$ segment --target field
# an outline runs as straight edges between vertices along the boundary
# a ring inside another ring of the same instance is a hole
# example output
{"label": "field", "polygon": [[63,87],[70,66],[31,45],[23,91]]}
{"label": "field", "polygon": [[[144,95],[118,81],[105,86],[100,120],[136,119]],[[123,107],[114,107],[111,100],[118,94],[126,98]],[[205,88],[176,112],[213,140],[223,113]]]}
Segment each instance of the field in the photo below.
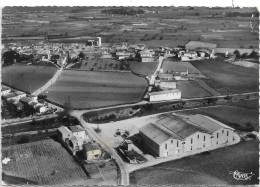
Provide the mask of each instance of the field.
{"label": "field", "polygon": [[141,62],[131,61],[132,62],[128,62],[130,68],[133,72],[144,75],[149,75],[153,74],[156,69],[158,65],[158,62],[149,62],[145,63]]}
{"label": "field", "polygon": [[[135,185],[145,185],[149,186],[154,185],[160,186],[165,185],[200,185],[198,186],[205,185],[251,185],[259,183],[258,179],[259,173],[259,143],[256,141],[249,141],[247,142],[242,142],[238,144],[231,146],[215,150],[210,152],[210,154],[201,154],[192,156],[178,160],[168,162],[136,171],[130,174],[130,184]],[[236,170],[248,173],[252,172],[254,174],[251,180],[235,180],[231,174]]]}
{"label": "field", "polygon": [[238,93],[254,92],[258,92],[259,88],[259,77],[258,70],[256,69],[242,67],[219,61],[205,60],[201,61],[195,61],[190,63],[194,66],[206,76],[210,79],[205,79],[206,83],[217,91],[223,94]]}
{"label": "field", "polygon": [[[242,128],[246,128],[248,123],[251,123],[253,127],[256,131],[259,131],[259,115],[258,108],[254,107],[252,109],[252,103],[247,103],[249,104],[239,102],[238,106],[220,106],[211,108],[199,109],[192,110],[180,112],[180,113],[185,114],[201,114],[209,116],[213,118],[238,130]],[[253,102],[258,103],[258,101],[257,100],[253,100],[249,102]],[[254,103],[253,106],[255,105]]]}
{"label": "field", "polygon": [[142,98],[142,97],[147,86],[147,83],[145,79],[135,76],[131,73],[109,72],[78,71],[64,70],[56,82],[46,90],[47,99],[62,105],[70,100],[71,106],[75,108],[91,108],[102,107],[121,104],[139,102]]}
{"label": "field", "polygon": [[4,147],[2,147],[2,159],[8,157],[12,160],[6,164],[2,166],[2,171],[7,175],[19,177],[27,179],[39,184],[40,185],[49,185],[62,184],[66,185],[71,184],[88,183],[86,175],[80,166],[76,163],[71,155],[58,143],[53,140],[49,139],[47,140],[39,141],[25,144],[15,145]]}
{"label": "field", "polygon": [[[27,13],[13,13],[11,17],[4,10],[3,17],[3,37],[19,37],[23,36],[40,37],[44,36],[44,32],[51,33],[60,33],[69,37],[94,36],[102,36],[102,42],[108,43],[127,42],[134,43],[141,42],[151,47],[157,47],[161,46],[174,47],[178,45],[184,45],[190,40],[202,41],[215,43],[222,48],[228,47],[233,48],[249,48],[251,47],[258,48],[258,42],[259,38],[257,33],[252,33],[250,27],[250,21],[259,22],[256,15],[254,19],[251,16],[243,17],[236,16],[231,18],[224,15],[227,13],[233,12],[250,13],[258,12],[256,8],[248,8],[234,9],[230,8],[216,9],[196,7],[192,9],[187,8],[171,7],[143,7],[144,10],[155,11],[160,11],[157,13],[145,13],[140,20],[136,15],[124,15],[114,14],[113,17],[109,14],[101,13],[107,7],[84,7],[82,11],[73,11],[74,8],[65,8],[60,12],[55,12],[56,10],[49,11],[44,13],[39,11],[32,13],[33,10],[19,10]],[[140,28],[133,26],[132,22],[138,22],[147,24],[144,28]],[[95,17],[104,19],[89,19],[85,17]],[[7,7],[4,9],[10,9],[13,7]],[[21,9],[21,7],[16,7],[16,9]]]}
{"label": "field", "polygon": [[20,90],[32,93],[41,87],[49,81],[53,76],[56,73],[57,69],[56,67],[46,66],[30,66],[24,65],[17,64],[2,68],[2,82],[6,84],[16,88]]}
{"label": "field", "polygon": [[76,68],[77,69],[85,70],[98,71],[121,71],[125,70],[124,66],[120,63],[122,62],[112,59],[91,59],[87,60],[84,60],[81,65],[80,67]]}
{"label": "field", "polygon": [[206,90],[204,89],[198,84],[194,81],[193,80],[189,81],[177,81],[177,90],[178,88],[181,92],[182,98],[190,98],[205,97],[212,96],[212,94]]}

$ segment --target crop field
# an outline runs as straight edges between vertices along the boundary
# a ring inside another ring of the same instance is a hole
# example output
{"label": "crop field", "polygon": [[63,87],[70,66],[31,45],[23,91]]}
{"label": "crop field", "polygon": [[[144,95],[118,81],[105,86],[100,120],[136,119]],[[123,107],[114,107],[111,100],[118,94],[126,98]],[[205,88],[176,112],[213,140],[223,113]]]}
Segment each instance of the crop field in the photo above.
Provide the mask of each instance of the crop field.
{"label": "crop field", "polygon": [[102,107],[121,104],[138,102],[141,100],[145,90],[147,86],[147,83],[145,79],[136,76],[131,73],[125,72],[102,72],[84,71],[64,70],[56,82],[46,90],[47,95],[47,99],[59,104],[62,105],[66,102],[70,102],[72,107],[77,108],[91,108]]}
{"label": "crop field", "polygon": [[61,184],[65,185],[70,184],[76,184],[80,182],[85,182],[87,185],[87,177],[81,167],[76,163],[71,155],[58,143],[53,140],[49,139],[47,140],[39,141],[30,143],[13,145],[12,146],[2,147],[2,159],[8,157],[12,160],[6,164],[2,166],[2,171],[7,175],[19,177],[27,179],[39,184],[40,185],[50,185]]}
{"label": "crop field", "polygon": [[211,92],[208,91],[201,87],[197,82],[193,81],[177,81],[177,90],[178,88],[181,92],[182,98],[190,98],[205,97],[212,96]]}
{"label": "crop field", "polygon": [[[130,184],[135,185],[148,185],[146,186],[155,185],[159,186],[166,185],[188,185],[186,186],[195,185],[214,185],[251,185],[259,183],[258,179],[259,173],[259,143],[255,140],[253,141],[241,142],[238,144],[223,148],[212,151],[208,154],[200,154],[188,157],[178,160],[168,162],[136,171],[130,174]],[[232,173],[237,170],[248,173],[252,172],[254,174],[251,180],[238,180],[234,179]]]}
{"label": "crop field", "polygon": [[212,61],[205,60],[201,61],[195,61],[190,63],[194,66],[206,76],[210,79],[208,80],[204,79],[206,83],[217,91],[223,94],[237,93],[256,92],[259,90],[259,73],[257,69],[249,68],[247,68],[226,63],[219,61]]}
{"label": "crop field", "polygon": [[[201,114],[209,116],[223,123],[232,127],[233,128],[238,130],[242,128],[246,128],[247,124],[251,123],[254,129],[258,131],[259,131],[259,115],[258,108],[248,108],[253,105],[250,103],[246,104],[246,102],[244,103],[240,103],[240,106],[220,106],[211,108],[207,108],[203,109],[204,108],[192,110],[180,112],[180,113],[185,114]],[[254,102],[258,103],[258,101],[254,99]]]}
{"label": "crop field", "polygon": [[156,69],[158,65],[158,62],[152,62],[142,63],[144,62],[130,61],[132,62],[128,62],[130,68],[133,72],[144,75],[149,75],[153,74]]}
{"label": "crop field", "polygon": [[52,66],[31,66],[16,64],[3,68],[2,69],[2,82],[6,84],[21,90],[24,91],[32,93],[41,87],[49,81],[53,76],[56,73],[57,69],[55,66],[51,67]]}
{"label": "crop field", "polygon": [[125,68],[121,62],[113,59],[90,59],[88,60],[84,60],[81,66],[78,68],[77,69],[85,70],[98,71],[124,71],[125,69]]}

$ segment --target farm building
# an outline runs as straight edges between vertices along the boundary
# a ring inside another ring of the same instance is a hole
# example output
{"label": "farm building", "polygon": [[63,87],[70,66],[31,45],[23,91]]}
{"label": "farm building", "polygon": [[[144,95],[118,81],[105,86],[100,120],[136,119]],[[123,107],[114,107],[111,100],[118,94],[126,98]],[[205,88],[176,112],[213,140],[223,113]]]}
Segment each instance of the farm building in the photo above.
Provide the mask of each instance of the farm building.
{"label": "farm building", "polygon": [[160,116],[159,115],[159,120],[155,123],[151,123],[147,125],[140,128],[139,133],[142,138],[143,143],[148,151],[152,154],[158,157],[164,157],[172,155],[176,155],[180,153],[191,152],[198,149],[202,149],[213,146],[217,146],[233,142],[239,137],[235,133],[233,129],[209,117],[201,115],[191,115],[185,116],[183,115],[165,114]]}
{"label": "farm building", "polygon": [[189,41],[185,46],[185,48],[189,50],[200,49],[207,49],[212,50],[216,48],[217,46],[217,44],[209,43],[198,41]]}
{"label": "farm building", "polygon": [[99,159],[101,156],[101,152],[102,154],[100,146],[96,143],[93,143],[89,142],[83,145],[83,152],[85,159],[89,161],[92,160]]}
{"label": "farm building", "polygon": [[172,90],[168,90],[162,91],[152,92],[148,94],[149,96],[149,101],[152,102],[156,101],[173,100],[180,99],[181,97],[181,91],[177,89],[170,89]]}

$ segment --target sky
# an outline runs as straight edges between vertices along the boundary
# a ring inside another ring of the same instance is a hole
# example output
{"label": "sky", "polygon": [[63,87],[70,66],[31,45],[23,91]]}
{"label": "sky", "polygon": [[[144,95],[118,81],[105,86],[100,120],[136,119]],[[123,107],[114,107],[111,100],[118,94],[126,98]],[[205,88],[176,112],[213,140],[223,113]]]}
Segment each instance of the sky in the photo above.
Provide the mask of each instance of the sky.
{"label": "sky", "polygon": [[[1,0],[0,5],[1,7],[6,6],[55,6],[53,5],[60,6],[173,6],[203,6],[212,7],[217,6],[221,7],[232,6],[232,0],[93,0],[95,1],[87,0],[32,0]],[[260,0],[233,0],[235,6],[244,7],[260,7]]]}

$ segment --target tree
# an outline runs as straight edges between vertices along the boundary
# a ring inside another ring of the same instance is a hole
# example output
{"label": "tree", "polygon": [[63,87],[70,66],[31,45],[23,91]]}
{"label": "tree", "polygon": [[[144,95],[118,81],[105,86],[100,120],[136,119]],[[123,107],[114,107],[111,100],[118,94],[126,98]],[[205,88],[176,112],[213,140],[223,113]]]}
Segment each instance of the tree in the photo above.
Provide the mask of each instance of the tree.
{"label": "tree", "polygon": [[233,54],[237,55],[236,56],[236,58],[240,58],[240,52],[237,50],[235,50]]}
{"label": "tree", "polygon": [[253,50],[249,55],[248,57],[251,58],[257,58],[258,56],[257,52],[256,52]]}
{"label": "tree", "polygon": [[20,61],[20,57],[19,53],[15,52],[17,51],[9,50],[11,51],[8,51],[3,54],[3,58],[4,62],[6,65],[10,65],[16,62]]}
{"label": "tree", "polygon": [[163,36],[161,36],[160,35],[159,40],[163,40]]}
{"label": "tree", "polygon": [[248,57],[248,53],[243,53],[241,57],[242,58],[247,58]]}

